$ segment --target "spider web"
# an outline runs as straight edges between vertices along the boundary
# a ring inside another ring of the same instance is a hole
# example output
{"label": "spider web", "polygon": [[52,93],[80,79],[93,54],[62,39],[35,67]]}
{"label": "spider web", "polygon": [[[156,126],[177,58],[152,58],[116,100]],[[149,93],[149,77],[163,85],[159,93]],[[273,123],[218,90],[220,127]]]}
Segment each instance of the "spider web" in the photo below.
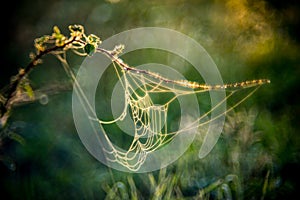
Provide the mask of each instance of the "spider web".
{"label": "spider web", "polygon": [[[98,141],[101,145],[107,162],[113,163],[117,163],[131,171],[138,171],[145,162],[149,154],[162,148],[173,140],[178,136],[197,129],[217,120],[236,107],[249,97],[263,84],[270,82],[267,80],[255,80],[238,83],[212,86],[183,80],[172,80],[152,72],[129,67],[119,58],[110,55],[103,51],[99,53],[105,53],[111,60],[117,77],[121,85],[124,96],[124,107],[120,115],[111,120],[105,120],[98,118],[76,77],[67,62],[65,54],[61,55],[56,55],[63,65],[65,70],[74,82],[74,91],[77,95],[79,100],[85,111],[91,124],[95,123],[99,126],[93,126],[94,132],[97,133],[97,128],[101,129],[103,137],[98,137]],[[213,91],[224,91],[225,88],[227,93],[225,98],[220,101],[208,110],[199,116],[194,117],[192,121],[183,126],[180,126],[176,131],[169,127],[168,114],[175,111],[170,109],[171,105],[182,97],[192,95],[205,93]],[[133,130],[130,134],[132,136],[127,149],[123,149],[113,144],[109,131],[106,130],[105,126],[115,125],[119,122],[125,121],[126,118],[131,118]],[[234,94],[239,91],[244,90],[246,87],[251,89],[243,96],[238,98],[227,110],[211,117],[212,112],[219,109],[230,99],[235,99]],[[165,96],[167,93],[169,97],[167,101],[158,103],[154,101],[154,95]],[[97,144],[96,140],[93,144]]]}
{"label": "spider web", "polygon": [[[194,84],[187,81],[185,85],[179,85],[175,82],[167,79],[157,74],[151,72],[143,73],[140,71],[124,70],[124,68],[117,63],[113,62],[114,69],[124,91],[124,108],[122,113],[114,119],[105,121],[98,118],[89,117],[94,121],[98,123],[103,129],[107,145],[103,150],[106,154],[106,158],[108,162],[118,163],[123,166],[132,171],[136,171],[140,169],[149,154],[161,148],[173,140],[176,136],[189,130],[194,130],[199,127],[209,123],[225,114],[224,112],[212,119],[208,118],[211,113],[230,98],[237,91],[250,85],[243,85],[243,87],[239,84],[234,87],[232,84],[225,87],[229,90],[227,97],[215,106],[186,126],[175,131],[170,131],[167,119],[170,105],[180,97],[188,95],[207,92],[214,89],[216,90],[221,89],[212,87],[191,89],[188,84]],[[132,139],[129,146],[126,150],[119,148],[113,144],[109,136],[103,126],[117,123],[118,121],[122,121],[127,117],[131,117],[133,125]],[[165,103],[156,104],[153,100],[153,95],[163,95],[167,93],[174,94]],[[253,90],[237,102],[226,111],[232,110],[255,92],[259,85],[252,84]]]}

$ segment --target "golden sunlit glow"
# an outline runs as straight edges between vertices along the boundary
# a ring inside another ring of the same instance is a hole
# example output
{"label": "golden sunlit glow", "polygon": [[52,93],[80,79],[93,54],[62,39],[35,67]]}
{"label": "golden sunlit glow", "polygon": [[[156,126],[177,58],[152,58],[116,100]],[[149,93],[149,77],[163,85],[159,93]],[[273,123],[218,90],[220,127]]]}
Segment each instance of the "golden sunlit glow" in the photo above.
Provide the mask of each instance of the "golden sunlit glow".
{"label": "golden sunlit glow", "polygon": [[249,56],[253,58],[262,56],[267,54],[271,52],[274,47],[274,41],[275,39],[273,27],[271,25],[268,18],[271,14],[266,8],[265,2],[261,1],[256,1],[251,6],[248,1],[244,0],[228,0],[226,4],[227,14],[225,20],[225,22],[229,31],[233,36],[235,45],[235,50],[244,55]]}

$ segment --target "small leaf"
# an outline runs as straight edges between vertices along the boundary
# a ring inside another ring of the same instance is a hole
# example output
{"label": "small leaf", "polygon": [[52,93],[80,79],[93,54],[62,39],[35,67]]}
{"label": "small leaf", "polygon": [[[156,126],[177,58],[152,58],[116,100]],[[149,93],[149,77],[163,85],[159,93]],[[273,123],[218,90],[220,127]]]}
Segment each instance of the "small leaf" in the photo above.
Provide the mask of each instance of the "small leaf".
{"label": "small leaf", "polygon": [[90,56],[94,53],[96,49],[94,45],[90,44],[86,44],[84,48],[85,52]]}
{"label": "small leaf", "polygon": [[101,43],[101,41],[99,37],[93,34],[90,34],[88,37],[88,42],[92,44],[99,45],[97,44]]}
{"label": "small leaf", "polygon": [[56,26],[53,27],[53,32],[56,34],[60,34],[61,33],[58,27]]}
{"label": "small leaf", "polygon": [[49,41],[50,37],[51,36],[46,35],[39,38],[36,38],[34,41],[34,45],[37,51],[39,52],[44,51],[46,47],[46,43]]}
{"label": "small leaf", "polygon": [[1,104],[5,104],[6,100],[6,99],[1,93],[0,96],[0,102]]}
{"label": "small leaf", "polygon": [[20,144],[25,145],[26,143],[25,139],[20,135],[16,133],[12,132],[11,131],[8,135],[10,139],[14,140],[20,143]]}
{"label": "small leaf", "polygon": [[84,29],[82,25],[80,25],[74,24],[76,25],[71,25],[69,26],[69,30],[72,32],[79,32],[83,33],[84,31]]}
{"label": "small leaf", "polygon": [[47,35],[40,37],[35,39],[34,42],[39,44],[43,44],[49,41],[50,37]]}
{"label": "small leaf", "polygon": [[82,25],[78,25],[74,24],[76,25],[70,25],[69,28],[71,36],[76,37],[82,37],[83,34],[84,36],[84,27]]}
{"label": "small leaf", "polygon": [[24,86],[25,91],[27,95],[28,95],[30,99],[34,99],[34,93],[32,88],[29,83],[25,83]]}

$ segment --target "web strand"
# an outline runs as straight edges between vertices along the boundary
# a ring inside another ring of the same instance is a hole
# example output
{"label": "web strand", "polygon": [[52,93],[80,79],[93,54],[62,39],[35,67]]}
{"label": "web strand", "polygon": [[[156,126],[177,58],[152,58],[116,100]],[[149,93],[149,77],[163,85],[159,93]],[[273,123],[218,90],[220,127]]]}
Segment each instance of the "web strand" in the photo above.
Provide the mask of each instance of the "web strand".
{"label": "web strand", "polygon": [[[109,149],[103,149],[107,157],[107,161],[114,163],[118,163],[132,171],[138,171],[147,158],[147,155],[161,148],[173,140],[178,134],[182,134],[187,131],[196,129],[219,118],[239,105],[248,98],[262,85],[271,82],[266,79],[261,79],[221,85],[211,85],[201,84],[184,80],[173,80],[160,75],[151,71],[134,68],[129,66],[121,60],[115,52],[106,50],[98,47],[97,51],[105,55],[112,61],[116,76],[120,82],[121,86],[124,91],[124,107],[122,112],[119,116],[112,120],[105,120],[99,119],[89,104],[80,86],[74,77],[76,89],[81,101],[88,111],[90,119],[94,122],[97,122],[100,126]],[[170,131],[168,125],[168,114],[170,105],[178,98],[188,95],[204,93],[212,90],[216,91],[220,90],[224,90],[228,91],[228,95],[207,112],[200,116],[187,126],[176,131]],[[127,150],[116,148],[109,137],[109,133],[103,126],[117,123],[127,117],[131,117],[134,127],[132,140]],[[210,119],[208,117],[213,111],[217,109],[237,92],[247,88],[253,88],[247,95],[238,101],[225,112],[218,115]],[[163,95],[167,93],[174,95],[169,100],[162,104],[157,105],[153,102],[152,95],[156,94]],[[127,116],[128,109],[131,116]]]}

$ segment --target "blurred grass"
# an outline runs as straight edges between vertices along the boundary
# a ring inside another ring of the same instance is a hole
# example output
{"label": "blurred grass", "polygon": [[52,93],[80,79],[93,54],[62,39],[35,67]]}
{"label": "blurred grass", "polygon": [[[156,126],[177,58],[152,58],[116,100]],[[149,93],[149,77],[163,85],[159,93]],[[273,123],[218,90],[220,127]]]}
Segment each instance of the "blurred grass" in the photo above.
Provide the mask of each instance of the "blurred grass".
{"label": "blurred grass", "polygon": [[[73,124],[71,109],[71,91],[48,97],[49,103],[44,106],[37,102],[18,107],[14,111],[10,120],[14,131],[19,135],[15,140],[5,141],[5,146],[0,150],[10,157],[0,159],[5,160],[6,165],[0,164],[0,186],[3,194],[14,199],[63,199],[67,198],[82,199],[126,198],[133,199],[189,199],[193,198],[220,199],[225,198],[230,192],[233,199],[288,199],[297,193],[299,186],[299,149],[300,145],[299,130],[299,79],[300,75],[299,36],[297,28],[299,24],[299,6],[296,1],[257,0],[253,1],[238,0],[192,1],[179,0],[171,1],[135,1],[122,0],[117,3],[96,0],[76,1],[59,0],[50,2],[23,0],[16,5],[13,1],[7,2],[11,15],[2,17],[4,37],[1,58],[1,85],[8,83],[10,76],[15,74],[19,67],[26,65],[29,61],[28,53],[34,49],[32,45],[35,38],[50,32],[53,26],[57,25],[65,32],[69,24],[77,23],[85,25],[87,32],[101,36],[104,39],[122,31],[132,28],[147,26],[160,26],[175,29],[190,36],[203,45],[218,66],[225,82],[236,82],[249,79],[264,78],[271,78],[271,84],[260,88],[250,99],[228,116],[224,132],[214,150],[202,161],[196,156],[202,139],[198,139],[180,159],[166,169],[148,174],[128,174],[109,169],[91,157],[80,142]],[[55,59],[47,57],[42,66],[35,69],[30,77],[35,90],[44,85],[61,83],[66,77]],[[70,61],[76,69],[80,65],[81,59],[72,57]],[[20,137],[26,142],[22,145],[17,142]],[[233,182],[228,179],[235,177]]]}

